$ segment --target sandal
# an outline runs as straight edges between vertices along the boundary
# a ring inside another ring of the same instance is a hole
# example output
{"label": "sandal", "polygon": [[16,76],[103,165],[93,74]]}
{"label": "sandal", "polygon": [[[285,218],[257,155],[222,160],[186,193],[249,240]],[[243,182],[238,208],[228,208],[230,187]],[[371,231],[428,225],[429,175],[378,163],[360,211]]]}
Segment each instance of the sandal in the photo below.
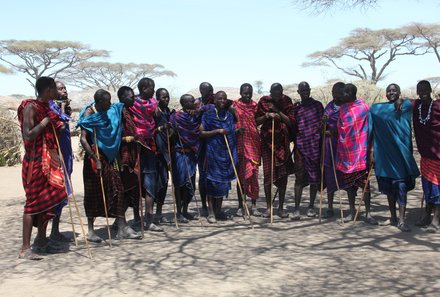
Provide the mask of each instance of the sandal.
{"label": "sandal", "polygon": [[37,261],[44,259],[43,257],[35,253],[30,249],[26,249],[25,251],[20,251],[18,258],[20,259],[24,259],[28,260]]}
{"label": "sandal", "polygon": [[252,211],[251,212],[253,216],[257,217],[261,217],[262,215],[262,213],[257,209],[259,208],[252,208]]}
{"label": "sandal", "polygon": [[439,231],[439,227],[434,225],[431,223],[425,230],[425,232],[430,233],[437,233]]}
{"label": "sandal", "polygon": [[295,210],[293,213],[292,217],[291,215],[291,220],[294,221],[299,221],[301,218],[300,212],[299,210]]}
{"label": "sandal", "polygon": [[217,222],[215,217],[214,215],[210,215],[207,217],[207,221],[212,224]]}
{"label": "sandal", "polygon": [[411,230],[408,225],[404,222],[400,222],[397,226],[399,230],[400,229],[403,232],[410,232]]}

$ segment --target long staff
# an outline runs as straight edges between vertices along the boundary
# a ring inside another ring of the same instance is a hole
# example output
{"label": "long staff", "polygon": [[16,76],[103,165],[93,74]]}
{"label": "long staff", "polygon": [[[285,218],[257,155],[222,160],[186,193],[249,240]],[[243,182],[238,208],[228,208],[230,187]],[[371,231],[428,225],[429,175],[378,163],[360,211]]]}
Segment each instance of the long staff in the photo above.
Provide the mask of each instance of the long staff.
{"label": "long staff", "polygon": [[341,223],[343,226],[344,222],[343,218],[342,199],[340,193],[339,181],[338,180],[336,172],[335,163],[334,159],[332,142],[330,139],[330,149],[332,161],[332,164],[333,172],[337,188],[337,190],[339,201],[340,209]]}
{"label": "long staff", "polygon": [[270,191],[271,195],[270,202],[270,221],[272,225],[273,223],[273,205],[272,194],[274,182],[273,180],[274,178],[274,136],[275,130],[274,132],[275,124],[275,120],[276,119],[272,118],[272,125],[271,144],[271,176]]}
{"label": "long staff", "polygon": [[177,223],[176,204],[176,199],[174,185],[174,181],[172,165],[171,153],[170,144],[170,140],[169,129],[166,129],[167,139],[168,150],[169,166],[170,175],[172,191],[173,201],[173,205],[175,224],[176,228],[179,229],[178,222]]}
{"label": "long staff", "polygon": [[[187,158],[185,158],[185,162],[187,170],[188,178],[189,181],[193,191],[194,198],[196,205],[198,215],[201,226],[203,227],[203,222],[202,224],[200,209],[198,205],[198,201],[196,197],[195,188],[195,186],[192,181],[188,162]],[[179,131],[177,126],[176,125],[176,130],[180,145],[181,145],[182,151],[185,156],[186,156],[186,153],[184,151],[183,143],[181,139]]]}
{"label": "long staff", "polygon": [[[77,213],[82,231],[83,236],[85,240],[86,247],[88,252],[89,258],[92,259],[92,255],[86,235],[84,226],[76,200],[73,189],[72,183],[66,167],[65,163],[61,150],[59,142],[54,125],[52,124],[53,131],[54,133],[58,148],[58,154],[59,154],[62,166],[71,191],[71,196],[74,202],[74,203]],[[73,233],[75,241],[75,245],[78,246],[75,230],[73,222],[73,219],[71,207],[71,202],[69,196],[68,199],[68,204],[71,221]],[[67,192],[67,187],[64,179],[64,185],[66,189],[66,194]]]}
{"label": "long staff", "polygon": [[239,188],[242,200],[242,202],[244,206],[249,220],[249,224],[250,224],[252,229],[254,229],[252,221],[250,216],[250,212],[245,198],[244,195],[243,189],[241,185],[237,170],[235,165],[231,150],[226,135],[223,134],[227,147],[231,162],[237,181],[237,184]]}
{"label": "long staff", "polygon": [[143,206],[142,188],[141,177],[142,177],[140,163],[141,162],[140,155],[140,147],[138,147],[139,149],[137,158],[137,162],[136,166],[138,173],[138,185],[139,197],[139,201],[138,205],[140,210],[141,226],[141,231],[142,239],[144,236],[144,225]]}
{"label": "long staff", "polygon": [[322,213],[323,196],[324,176],[324,162],[326,146],[325,144],[326,142],[326,134],[325,136],[326,130],[326,125],[325,121],[323,126],[322,133],[322,139],[321,158],[321,175],[320,194],[320,199],[319,218],[319,223],[321,223]]}
{"label": "long staff", "polygon": [[[106,200],[102,175],[101,171],[99,172],[100,178],[100,182],[101,186],[102,194],[103,201],[105,214],[107,226],[107,228],[109,239],[109,244],[111,248],[112,246],[111,235],[109,223],[108,218],[108,214],[107,209]],[[94,127],[94,139],[96,151],[96,153],[98,160],[100,160],[100,156],[99,152],[98,145],[96,137],[96,131]]]}
{"label": "long staff", "polygon": [[362,196],[357,210],[355,216],[354,220],[354,224],[356,224],[356,221],[362,205],[366,191],[369,181],[370,176],[372,171],[373,165],[373,160],[371,160],[370,163],[369,170],[365,184],[362,194]]}

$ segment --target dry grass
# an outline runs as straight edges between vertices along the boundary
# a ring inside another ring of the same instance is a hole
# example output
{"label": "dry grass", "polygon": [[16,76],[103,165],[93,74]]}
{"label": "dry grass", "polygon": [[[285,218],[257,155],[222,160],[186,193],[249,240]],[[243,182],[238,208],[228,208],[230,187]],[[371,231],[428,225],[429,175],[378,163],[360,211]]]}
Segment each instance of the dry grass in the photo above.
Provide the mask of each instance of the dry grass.
{"label": "dry grass", "polygon": [[0,166],[11,166],[16,164],[21,161],[21,155],[20,151],[21,145],[20,129],[16,119],[15,120],[12,112],[5,110],[0,110],[0,136],[1,134],[0,143]]}

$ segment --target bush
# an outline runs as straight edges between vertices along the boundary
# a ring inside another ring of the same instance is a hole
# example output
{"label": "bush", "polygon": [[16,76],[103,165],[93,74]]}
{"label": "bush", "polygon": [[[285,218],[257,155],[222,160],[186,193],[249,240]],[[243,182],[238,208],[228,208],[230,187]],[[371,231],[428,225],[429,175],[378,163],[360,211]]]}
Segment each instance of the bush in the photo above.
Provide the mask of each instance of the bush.
{"label": "bush", "polygon": [[0,166],[11,166],[21,162],[21,138],[20,129],[17,121],[14,117],[12,113],[6,110],[0,110],[0,136],[1,134],[0,143]]}

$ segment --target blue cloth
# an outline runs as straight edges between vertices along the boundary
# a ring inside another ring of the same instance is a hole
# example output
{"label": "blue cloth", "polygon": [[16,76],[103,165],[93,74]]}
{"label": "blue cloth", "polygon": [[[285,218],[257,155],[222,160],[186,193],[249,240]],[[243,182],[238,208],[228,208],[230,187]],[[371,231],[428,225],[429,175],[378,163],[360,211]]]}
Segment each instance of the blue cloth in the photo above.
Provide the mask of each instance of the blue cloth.
{"label": "blue cloth", "polygon": [[427,204],[431,204],[440,205],[440,185],[436,185],[432,183],[428,180],[422,176],[422,184],[424,196],[425,200]]}
{"label": "blue cloth", "polygon": [[[118,154],[121,141],[122,123],[122,112],[124,105],[123,103],[113,103],[107,111],[97,112],[88,116],[84,117],[85,112],[93,103],[83,108],[79,115],[79,120],[76,126],[86,130],[93,135],[96,130],[96,134],[97,144],[99,148],[105,155],[110,162],[113,162]],[[92,137],[92,142],[94,142],[94,137]]]}
{"label": "blue cloth", "polygon": [[398,180],[410,177],[416,178],[420,175],[416,162],[413,156],[412,137],[411,121],[412,117],[412,103],[408,100],[404,100],[402,104],[402,109],[396,113],[394,110],[394,103],[388,102],[375,104],[370,108],[369,117],[369,134],[373,133],[374,141],[375,171],[376,176],[386,177]]}
{"label": "blue cloth", "polygon": [[407,202],[407,192],[415,188],[415,178],[411,177],[404,179],[395,179],[384,177],[377,176],[377,179],[379,191],[383,194],[388,196],[392,196],[400,206],[406,206]]}
{"label": "blue cloth", "polygon": [[[206,187],[207,195],[214,197],[219,197],[226,196],[231,187],[230,182],[235,179],[235,175],[225,140],[223,134],[217,134],[205,139],[206,143]],[[226,129],[229,133],[226,135],[233,158],[236,167],[238,160],[236,149],[236,138],[234,128],[234,122],[232,114],[228,111],[224,109],[217,110],[216,107],[205,112],[202,117],[202,124],[205,131],[211,131],[217,129]]]}
{"label": "blue cloth", "polygon": [[143,195],[145,197],[145,190],[149,196],[155,198],[157,193],[157,166],[155,153],[149,150],[144,150],[141,154],[141,161],[140,163],[142,175]]}

